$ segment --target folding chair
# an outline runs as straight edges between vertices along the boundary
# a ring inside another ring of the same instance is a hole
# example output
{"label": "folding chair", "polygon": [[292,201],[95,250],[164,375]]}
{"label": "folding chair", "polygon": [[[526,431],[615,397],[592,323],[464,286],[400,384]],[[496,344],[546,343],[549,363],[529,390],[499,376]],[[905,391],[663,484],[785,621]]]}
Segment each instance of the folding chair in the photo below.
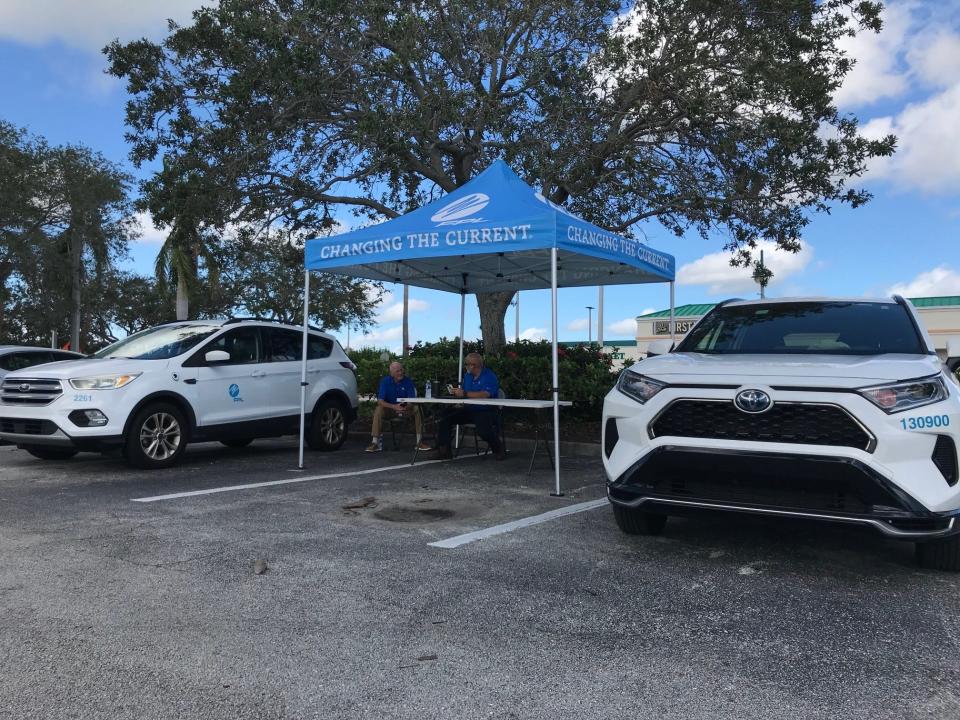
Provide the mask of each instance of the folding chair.
{"label": "folding chair", "polygon": [[[466,430],[472,430],[475,448],[475,454],[480,456],[479,439],[475,423],[466,423],[459,426],[464,431],[461,437],[461,444],[457,448],[456,454],[458,455],[463,442],[466,438]],[[496,410],[497,416],[497,433],[503,450],[506,451],[506,446],[503,428],[503,406],[497,406]],[[505,399],[506,395],[503,389],[499,388],[497,398],[500,399]],[[484,454],[493,450],[488,444],[484,451]]]}

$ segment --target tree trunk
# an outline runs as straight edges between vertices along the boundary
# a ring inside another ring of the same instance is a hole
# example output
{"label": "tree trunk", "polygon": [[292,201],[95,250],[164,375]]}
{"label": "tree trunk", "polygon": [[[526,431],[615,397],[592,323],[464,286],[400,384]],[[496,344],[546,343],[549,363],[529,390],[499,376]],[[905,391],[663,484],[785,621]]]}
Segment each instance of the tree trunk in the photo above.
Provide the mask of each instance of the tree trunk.
{"label": "tree trunk", "polygon": [[484,346],[484,353],[490,356],[497,355],[501,353],[506,343],[504,321],[505,323],[505,314],[514,296],[515,292],[478,293],[477,300],[481,323],[481,329]]}
{"label": "tree trunk", "polygon": [[80,342],[81,318],[81,300],[83,243],[78,231],[74,229],[70,236],[71,274],[71,301],[72,308],[70,349],[76,352],[82,352]]}
{"label": "tree trunk", "polygon": [[409,341],[409,325],[408,321],[409,301],[409,286],[404,283],[403,290],[403,305],[402,328],[402,340],[403,344],[402,351],[402,355],[405,359],[408,355]]}
{"label": "tree trunk", "polygon": [[182,274],[178,273],[176,303],[176,320],[188,320],[189,301],[188,290],[188,284],[186,279]]}

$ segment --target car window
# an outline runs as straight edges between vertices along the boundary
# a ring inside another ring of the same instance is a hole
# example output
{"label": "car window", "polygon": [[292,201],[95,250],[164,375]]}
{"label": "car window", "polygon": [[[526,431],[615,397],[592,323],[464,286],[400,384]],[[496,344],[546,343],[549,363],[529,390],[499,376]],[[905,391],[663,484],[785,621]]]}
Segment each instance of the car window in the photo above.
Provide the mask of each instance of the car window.
{"label": "car window", "polygon": [[23,351],[13,353],[0,357],[0,368],[9,371],[14,371],[23,369],[45,363],[51,362],[51,353],[48,351]]}
{"label": "car window", "polygon": [[705,317],[677,347],[677,351],[716,354],[816,354],[871,355],[889,353],[926,354],[926,348],[906,309],[898,303],[854,302],[786,302],[772,304],[720,307]]}
{"label": "car window", "polygon": [[243,364],[258,363],[261,355],[260,348],[260,335],[258,327],[243,327],[230,330],[212,341],[202,349],[200,357],[202,362],[203,356],[210,351],[219,350],[229,353],[230,359],[228,363],[220,363],[216,365],[227,364]]}
{"label": "car window", "polygon": [[308,359],[321,359],[329,357],[332,351],[333,345],[333,341],[327,338],[314,335],[310,335],[308,339]]}
{"label": "car window", "polygon": [[184,323],[159,326],[139,332],[115,343],[93,355],[98,358],[162,359],[170,359],[186,352],[197,345],[220,329],[219,325],[188,324]]}
{"label": "car window", "polygon": [[265,356],[268,362],[286,362],[302,360],[302,333],[284,328],[263,328],[264,340],[266,349]]}
{"label": "car window", "polygon": [[52,351],[51,354],[53,361],[59,361],[79,359],[77,355],[71,353],[55,351]]}

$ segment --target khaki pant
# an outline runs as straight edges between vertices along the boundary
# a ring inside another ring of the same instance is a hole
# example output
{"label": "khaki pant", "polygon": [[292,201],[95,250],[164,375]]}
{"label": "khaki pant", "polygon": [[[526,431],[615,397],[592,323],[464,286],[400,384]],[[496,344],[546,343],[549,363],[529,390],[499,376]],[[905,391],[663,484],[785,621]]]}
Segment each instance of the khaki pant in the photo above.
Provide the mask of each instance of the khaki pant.
{"label": "khaki pant", "polygon": [[417,441],[422,438],[422,414],[420,408],[416,406],[409,407],[401,414],[391,408],[386,408],[378,404],[374,412],[372,423],[372,438],[379,438],[382,434],[382,428],[383,420],[395,417],[407,417],[413,415]]}

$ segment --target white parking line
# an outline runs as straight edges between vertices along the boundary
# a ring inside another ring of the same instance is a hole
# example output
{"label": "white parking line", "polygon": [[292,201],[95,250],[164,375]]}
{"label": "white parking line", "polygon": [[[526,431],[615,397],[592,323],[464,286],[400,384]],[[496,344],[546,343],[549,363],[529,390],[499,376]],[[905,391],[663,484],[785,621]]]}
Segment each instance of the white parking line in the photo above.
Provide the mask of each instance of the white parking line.
{"label": "white parking line", "polygon": [[[408,463],[398,465],[361,470],[354,470],[338,473],[292,478],[281,480],[252,483],[176,493],[140,498],[131,498],[131,501],[143,503],[153,502],[220,493],[246,490],[265,487],[307,482],[311,481],[377,473],[406,469],[444,462],[450,462],[450,460],[428,460],[412,465]],[[472,457],[471,455],[464,455],[452,459],[457,460]]]}
{"label": "white parking line", "polygon": [[476,541],[522,528],[546,522],[561,517],[608,505],[609,501],[604,498],[561,508],[537,515],[446,539],[428,544],[429,546],[447,549],[452,549]]}

